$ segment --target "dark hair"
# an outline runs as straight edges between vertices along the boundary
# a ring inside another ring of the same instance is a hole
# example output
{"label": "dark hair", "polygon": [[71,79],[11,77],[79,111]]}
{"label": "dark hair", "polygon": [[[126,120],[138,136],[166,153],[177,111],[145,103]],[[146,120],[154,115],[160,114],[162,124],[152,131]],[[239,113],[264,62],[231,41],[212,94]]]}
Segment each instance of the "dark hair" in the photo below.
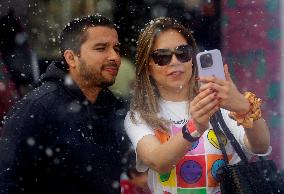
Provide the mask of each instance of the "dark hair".
{"label": "dark hair", "polygon": [[60,63],[60,68],[64,70],[65,71],[67,71],[68,67],[68,66],[63,55],[64,55],[65,50],[69,49],[73,51],[77,54],[80,54],[80,49],[82,44],[86,41],[87,37],[87,33],[88,28],[93,27],[100,26],[104,26],[112,28],[115,28],[115,26],[112,22],[112,21],[105,17],[97,14],[95,15],[90,15],[80,18],[76,18],[74,19],[65,26],[60,35],[60,52],[63,59],[63,63]]}

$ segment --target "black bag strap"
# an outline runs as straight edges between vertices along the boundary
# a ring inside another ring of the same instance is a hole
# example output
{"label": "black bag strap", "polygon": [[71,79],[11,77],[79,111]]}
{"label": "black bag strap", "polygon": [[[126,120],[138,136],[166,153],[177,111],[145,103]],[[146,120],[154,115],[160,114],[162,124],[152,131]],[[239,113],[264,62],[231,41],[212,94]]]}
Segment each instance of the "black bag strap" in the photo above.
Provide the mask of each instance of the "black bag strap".
{"label": "black bag strap", "polygon": [[[223,131],[231,144],[241,159],[242,162],[247,163],[248,163],[248,160],[243,151],[240,145],[237,141],[233,134],[232,134],[230,130],[226,124],[224,120],[222,115],[221,110],[218,110],[214,115],[216,118],[218,122],[223,130]],[[218,130],[220,130],[219,128]]]}
{"label": "black bag strap", "polygon": [[220,148],[224,158],[226,164],[230,164],[229,163],[228,157],[226,152],[225,147],[221,138],[220,133],[222,133],[223,134],[220,128],[219,127],[217,118],[214,114],[210,119],[210,122],[213,128],[214,133],[215,133],[220,146]]}

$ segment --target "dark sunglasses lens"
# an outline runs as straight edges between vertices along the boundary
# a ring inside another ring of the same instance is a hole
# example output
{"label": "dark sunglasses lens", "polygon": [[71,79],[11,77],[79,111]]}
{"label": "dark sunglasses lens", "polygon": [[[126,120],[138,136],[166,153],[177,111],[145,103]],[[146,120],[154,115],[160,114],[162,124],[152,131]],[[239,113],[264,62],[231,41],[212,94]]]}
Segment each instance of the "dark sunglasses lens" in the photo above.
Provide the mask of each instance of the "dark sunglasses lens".
{"label": "dark sunglasses lens", "polygon": [[191,59],[192,51],[192,47],[189,45],[179,45],[175,50],[175,52],[170,51],[172,50],[166,49],[159,49],[153,52],[152,57],[155,63],[159,65],[160,66],[164,66],[169,64],[172,58],[173,53],[175,53],[175,55],[180,62],[187,62]]}
{"label": "dark sunglasses lens", "polygon": [[164,66],[169,64],[171,60],[172,56],[171,52],[169,51],[171,50],[167,50],[162,51],[155,51],[152,55],[154,62],[160,66]]}
{"label": "dark sunglasses lens", "polygon": [[181,62],[188,62],[191,58],[192,52],[191,52],[192,50],[190,46],[188,45],[183,45],[178,47],[177,47],[176,51],[176,55],[177,59]]}

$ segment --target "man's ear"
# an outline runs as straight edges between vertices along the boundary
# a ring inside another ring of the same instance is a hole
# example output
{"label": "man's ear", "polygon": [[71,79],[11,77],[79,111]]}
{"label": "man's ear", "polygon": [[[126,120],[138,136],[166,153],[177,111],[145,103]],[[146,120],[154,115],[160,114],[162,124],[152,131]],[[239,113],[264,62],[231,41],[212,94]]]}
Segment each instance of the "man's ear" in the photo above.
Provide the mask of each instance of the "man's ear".
{"label": "man's ear", "polygon": [[64,55],[63,55],[66,61],[69,66],[69,68],[73,68],[76,67],[76,59],[77,55],[71,50],[65,50],[64,53]]}

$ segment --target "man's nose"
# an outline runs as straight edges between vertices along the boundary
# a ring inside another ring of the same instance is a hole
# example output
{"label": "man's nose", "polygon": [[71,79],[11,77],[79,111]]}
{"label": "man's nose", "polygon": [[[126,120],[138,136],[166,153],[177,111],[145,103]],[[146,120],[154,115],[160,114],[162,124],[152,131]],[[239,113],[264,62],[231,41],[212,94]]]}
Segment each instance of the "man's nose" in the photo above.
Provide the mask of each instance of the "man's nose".
{"label": "man's nose", "polygon": [[121,59],[120,53],[116,50],[114,49],[110,49],[108,59],[111,61],[116,61],[118,63]]}

